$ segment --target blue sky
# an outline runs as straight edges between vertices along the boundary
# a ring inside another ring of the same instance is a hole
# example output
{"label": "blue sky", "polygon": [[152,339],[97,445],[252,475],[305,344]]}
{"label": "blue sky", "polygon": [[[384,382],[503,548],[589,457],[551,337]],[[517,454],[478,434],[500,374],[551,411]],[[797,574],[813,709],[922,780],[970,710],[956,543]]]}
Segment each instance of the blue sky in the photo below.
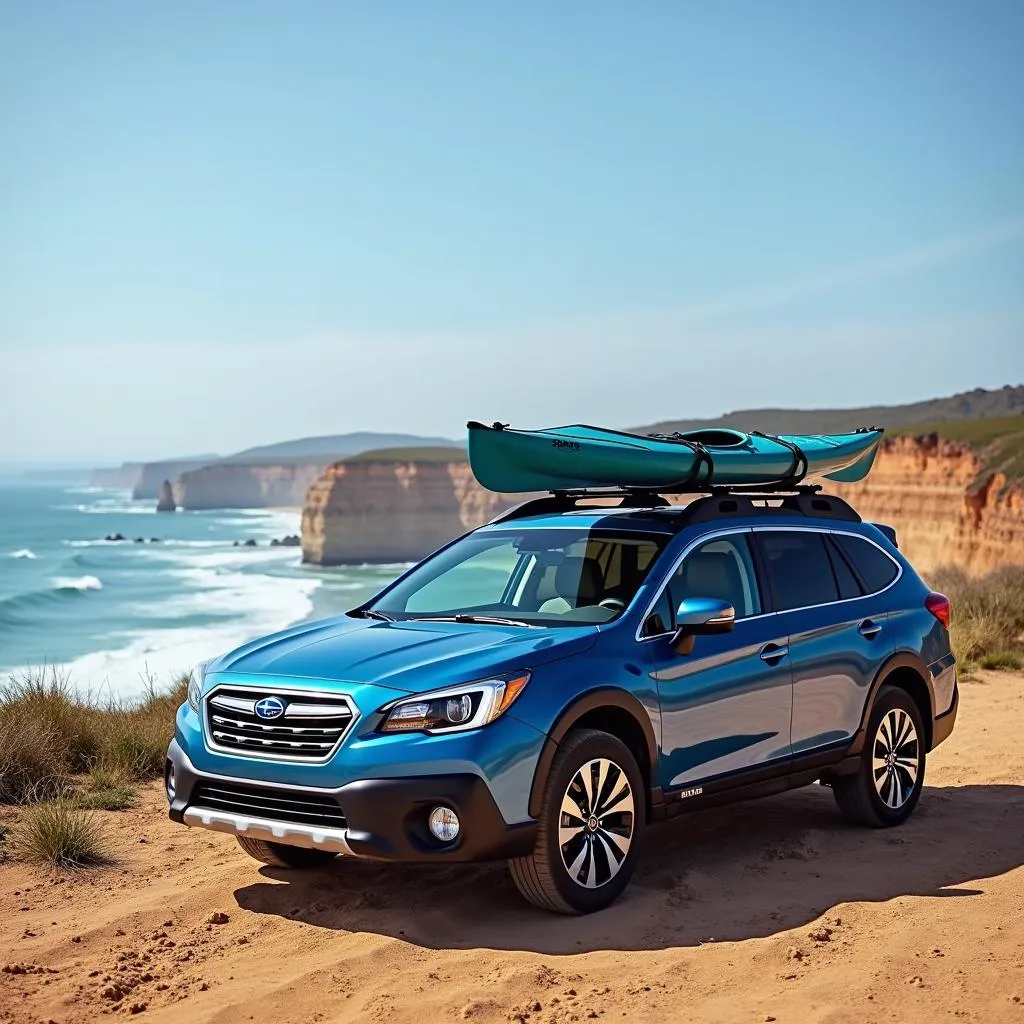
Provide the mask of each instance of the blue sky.
{"label": "blue sky", "polygon": [[456,3],[0,2],[0,459],[125,458],[232,449],[292,436],[360,429],[399,429],[458,436],[466,418],[500,419],[527,426],[579,419],[624,424],[759,405],[830,406],[913,400],[972,387],[1024,382],[1024,4],[1008,2],[786,0],[702,3]]}

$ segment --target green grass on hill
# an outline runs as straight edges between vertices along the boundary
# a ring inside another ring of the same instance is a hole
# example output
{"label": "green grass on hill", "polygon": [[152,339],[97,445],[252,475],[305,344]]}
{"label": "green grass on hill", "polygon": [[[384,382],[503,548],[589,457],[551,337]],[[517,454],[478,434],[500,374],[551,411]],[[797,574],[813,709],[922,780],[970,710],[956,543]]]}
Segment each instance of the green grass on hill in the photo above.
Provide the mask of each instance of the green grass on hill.
{"label": "green grass on hill", "polygon": [[408,447],[379,449],[363,452],[342,460],[346,463],[375,462],[415,462],[435,464],[467,461],[467,454],[464,448],[453,446],[449,447]]}
{"label": "green grass on hill", "polygon": [[983,457],[983,467],[976,482],[980,483],[992,473],[1003,472],[1011,483],[1024,480],[1024,415],[1004,416],[914,425],[887,430],[887,436],[922,436],[933,432],[948,440],[962,442]]}

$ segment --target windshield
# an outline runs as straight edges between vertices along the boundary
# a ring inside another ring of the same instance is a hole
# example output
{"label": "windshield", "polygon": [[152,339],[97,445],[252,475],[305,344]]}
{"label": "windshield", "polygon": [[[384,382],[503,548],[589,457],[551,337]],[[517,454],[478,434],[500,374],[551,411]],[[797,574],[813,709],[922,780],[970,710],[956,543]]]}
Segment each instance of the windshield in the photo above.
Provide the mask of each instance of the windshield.
{"label": "windshield", "polygon": [[456,618],[480,622],[510,620],[515,624],[553,626],[604,623],[617,617],[629,604],[669,537],[657,534],[569,527],[565,528],[488,531],[471,534],[418,567],[386,593],[366,606],[364,613],[395,619]]}

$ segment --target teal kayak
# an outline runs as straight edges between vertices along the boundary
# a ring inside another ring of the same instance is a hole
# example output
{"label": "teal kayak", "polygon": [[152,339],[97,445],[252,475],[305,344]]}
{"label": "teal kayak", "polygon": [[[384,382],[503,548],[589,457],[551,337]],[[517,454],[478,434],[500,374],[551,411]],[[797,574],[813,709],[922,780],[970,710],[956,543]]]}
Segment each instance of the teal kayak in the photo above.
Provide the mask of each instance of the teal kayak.
{"label": "teal kayak", "polygon": [[644,435],[583,425],[572,425],[531,431],[512,429],[503,424],[469,422],[468,454],[473,473],[483,486],[498,493],[609,488],[647,488],[683,492],[716,486],[780,488],[797,484],[807,476],[822,476],[842,483],[862,480],[871,469],[883,431],[867,427],[852,433],[828,435],[775,435],[715,428],[668,435]]}

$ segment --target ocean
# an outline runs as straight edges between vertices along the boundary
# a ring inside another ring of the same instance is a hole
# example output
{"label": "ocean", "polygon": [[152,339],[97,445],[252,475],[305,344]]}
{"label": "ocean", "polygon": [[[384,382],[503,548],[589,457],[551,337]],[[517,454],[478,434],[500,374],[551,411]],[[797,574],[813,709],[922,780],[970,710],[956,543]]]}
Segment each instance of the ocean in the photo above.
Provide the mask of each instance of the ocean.
{"label": "ocean", "polygon": [[[131,501],[130,492],[50,485],[0,484],[0,682],[28,667],[58,666],[81,693],[130,699],[144,692],[148,678],[164,686],[197,662],[222,653],[250,639],[307,619],[341,613],[368,598],[405,568],[399,565],[322,568],[302,565],[299,547],[270,547],[271,539],[299,533],[299,512],[258,509],[155,513],[155,501]],[[114,542],[103,538],[119,533],[128,539]],[[240,546],[253,539],[257,546]]]}

